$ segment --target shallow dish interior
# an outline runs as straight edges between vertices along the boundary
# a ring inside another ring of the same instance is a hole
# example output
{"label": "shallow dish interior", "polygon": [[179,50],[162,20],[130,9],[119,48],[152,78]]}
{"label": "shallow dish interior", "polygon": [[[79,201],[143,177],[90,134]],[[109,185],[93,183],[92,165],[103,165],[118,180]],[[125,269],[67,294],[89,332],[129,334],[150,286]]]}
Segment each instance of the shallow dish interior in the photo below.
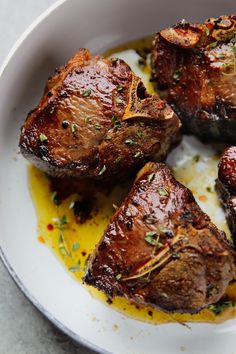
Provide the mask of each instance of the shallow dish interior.
{"label": "shallow dish interior", "polygon": [[0,205],[1,225],[0,242],[2,255],[15,279],[35,304],[52,320],[74,338],[95,349],[115,353],[178,353],[184,350],[189,353],[221,354],[235,352],[236,321],[229,321],[221,325],[195,324],[191,326],[191,330],[178,324],[171,324],[160,326],[154,326],[127,318],[105,306],[94,299],[72,278],[68,274],[48,249],[39,244],[36,237],[36,216],[28,190],[26,162],[18,153],[18,139],[20,127],[28,111],[34,106],[41,94],[46,78],[53,72],[54,68],[62,64],[80,47],[87,47],[94,53],[100,53],[118,44],[153,33],[162,27],[173,23],[182,18],[201,21],[210,16],[233,13],[235,9],[232,2],[200,1],[141,0],[98,0],[70,0],[61,2],[52,11],[48,11],[19,43],[18,47],[12,52],[1,74],[0,81],[0,157],[1,167],[0,182],[2,187],[0,193]]}

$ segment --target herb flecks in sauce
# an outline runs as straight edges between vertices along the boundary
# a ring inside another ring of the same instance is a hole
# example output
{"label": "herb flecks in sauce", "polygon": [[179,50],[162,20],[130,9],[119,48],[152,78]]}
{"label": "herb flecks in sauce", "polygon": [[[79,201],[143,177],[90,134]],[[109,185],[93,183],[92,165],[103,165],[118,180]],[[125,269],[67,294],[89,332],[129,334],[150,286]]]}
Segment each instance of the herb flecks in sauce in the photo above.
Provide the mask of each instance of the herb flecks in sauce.
{"label": "herb flecks in sauce", "polygon": [[[52,191],[49,186],[49,182],[46,176],[35,168],[30,167],[29,170],[31,192],[38,215],[40,240],[43,237],[45,244],[49,246],[56,254],[73,276],[81,283],[85,262],[89,254],[91,254],[107,226],[111,217],[114,213],[113,205],[120,205],[130,188],[128,184],[117,190],[108,197],[98,193],[98,202],[99,208],[97,214],[83,224],[77,224],[72,209],[69,209],[70,204],[76,199],[74,194],[59,205],[52,203],[51,197]],[[192,315],[184,314],[172,314],[171,317],[167,314],[152,308],[139,306],[134,305],[122,298],[109,299],[103,294],[88,286],[87,290],[95,297],[99,299],[105,304],[109,303],[111,307],[118,310],[124,314],[143,321],[147,321],[154,324],[159,323],[163,323],[176,321],[181,323],[191,321],[219,322],[236,316],[236,308],[231,306],[225,310],[216,315],[212,308],[202,310],[200,313]],[[51,221],[58,213],[61,215],[67,215],[67,222],[63,231],[66,236],[64,240],[72,257],[63,256],[59,250],[58,237],[59,229],[54,227]],[[197,175],[200,180],[201,174],[195,170],[196,163],[192,160],[185,166],[175,170],[176,178],[192,189],[191,181],[193,180],[192,175]],[[115,49],[108,52],[108,55],[117,56],[114,53],[132,48],[134,53],[137,48],[150,47],[152,38],[150,39],[132,43]],[[138,67],[135,56],[135,64],[146,78],[146,84],[150,92],[154,92],[153,85],[149,80],[150,76],[150,68],[147,60],[143,68]],[[227,297],[231,303],[236,297],[236,284],[231,284],[227,291]],[[143,222],[148,225],[157,223],[155,214],[150,213],[144,216]],[[121,125],[119,118],[112,118],[112,125],[113,129],[119,129]],[[91,117],[84,117],[84,124],[91,124]],[[201,180],[201,193],[208,185]],[[207,194],[209,199],[215,197],[215,192]],[[114,66],[119,59],[114,58]],[[210,159],[208,165],[213,166]],[[169,196],[161,196],[163,199]],[[146,281],[146,275],[142,280]],[[219,227],[223,229],[223,225]],[[122,277],[118,281],[122,281]],[[216,312],[220,312],[217,308]],[[139,71],[139,76],[142,76]]]}

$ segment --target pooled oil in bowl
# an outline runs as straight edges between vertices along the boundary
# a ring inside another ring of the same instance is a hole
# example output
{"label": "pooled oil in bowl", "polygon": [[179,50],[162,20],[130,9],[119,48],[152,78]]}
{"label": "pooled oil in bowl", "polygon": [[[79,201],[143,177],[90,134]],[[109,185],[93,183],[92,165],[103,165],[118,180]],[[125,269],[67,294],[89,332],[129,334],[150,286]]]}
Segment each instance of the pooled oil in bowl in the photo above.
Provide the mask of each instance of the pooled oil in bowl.
{"label": "pooled oil in bowl", "polygon": [[[115,187],[109,193],[95,188],[87,187],[86,182],[77,182],[75,193],[71,194],[61,202],[58,199],[57,184],[52,184],[46,175],[30,165],[29,170],[29,186],[38,217],[38,240],[50,247],[71,274],[81,283],[87,260],[102,236],[116,207],[120,205],[122,201],[129,191],[131,185],[130,181]],[[218,157],[215,150],[211,147],[200,143],[197,139],[190,137],[184,137],[183,142],[168,156],[167,163],[172,169],[176,178],[186,186],[191,189],[197,201],[201,207],[211,218],[213,222],[229,236],[229,232],[225,220],[224,214],[220,207],[214,188],[215,179],[217,175],[217,167]],[[234,305],[236,298],[236,285],[232,284],[228,288],[226,295],[226,301],[219,305],[206,309],[195,315],[181,314],[168,314],[151,307],[139,307],[125,299],[119,298],[110,300],[102,293],[90,287],[86,287],[90,294],[108,306],[138,320],[147,321],[153,324],[171,322],[191,322],[195,321],[206,322],[220,322],[236,316],[236,309]],[[150,68],[147,48],[150,47],[151,38],[145,38],[108,51],[105,55],[122,58],[128,63],[136,74],[142,78],[149,92],[153,93],[153,87],[150,81]],[[83,197],[78,191],[83,190]],[[75,213],[77,205],[79,212]]]}

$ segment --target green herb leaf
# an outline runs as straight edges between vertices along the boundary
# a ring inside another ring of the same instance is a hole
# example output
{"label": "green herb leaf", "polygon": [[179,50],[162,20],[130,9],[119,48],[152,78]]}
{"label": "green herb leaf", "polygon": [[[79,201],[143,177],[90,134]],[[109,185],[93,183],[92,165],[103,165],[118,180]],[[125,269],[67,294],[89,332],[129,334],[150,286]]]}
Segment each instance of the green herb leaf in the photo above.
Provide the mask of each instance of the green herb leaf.
{"label": "green herb leaf", "polygon": [[59,246],[59,250],[62,255],[66,257],[67,255],[68,257],[68,254],[64,246]]}
{"label": "green herb leaf", "polygon": [[94,124],[95,129],[99,130],[103,127],[99,124],[98,123]]}
{"label": "green herb leaf", "polygon": [[77,265],[75,265],[69,268],[69,272],[70,271],[74,273],[79,272],[81,271],[81,267],[78,263]]}
{"label": "green herb leaf", "polygon": [[236,304],[235,302],[227,301],[219,303],[209,305],[208,308],[209,310],[213,312],[216,316],[219,315],[227,309],[231,307],[234,307]]}
{"label": "green herb leaf", "polygon": [[78,242],[74,242],[72,246],[72,250],[73,252],[77,251],[80,247],[80,244]]}
{"label": "green herb leaf", "polygon": [[206,187],[207,192],[212,193],[213,193],[213,191],[211,187],[209,186]]}
{"label": "green herb leaf", "polygon": [[145,241],[152,245],[156,245],[156,240],[157,232],[155,231],[150,231],[152,232],[147,232],[144,239],[145,239]]}
{"label": "green herb leaf", "polygon": [[168,196],[169,194],[169,192],[164,188],[159,188],[157,191],[157,193],[161,196]]}
{"label": "green herb leaf", "polygon": [[136,134],[137,138],[142,139],[143,137],[143,131],[140,129],[137,130],[135,136]]}
{"label": "green herb leaf", "polygon": [[77,131],[78,127],[78,125],[74,123],[72,123],[71,126],[71,131],[73,134]]}
{"label": "green herb leaf", "polygon": [[152,214],[148,214],[144,215],[144,216],[143,218],[145,223],[148,224],[152,224],[157,222],[157,218],[154,214],[150,213]]}
{"label": "green herb leaf", "polygon": [[141,152],[137,152],[134,154],[134,158],[138,158],[143,154]]}
{"label": "green herb leaf", "polygon": [[126,139],[125,142],[126,145],[135,145],[136,143],[134,140],[130,139]]}
{"label": "green herb leaf", "polygon": [[118,85],[117,88],[116,88],[118,92],[120,92],[125,88],[121,85]]}
{"label": "green herb leaf", "polygon": [[57,191],[53,191],[55,192],[52,192],[51,197],[51,201],[56,205],[60,205],[61,203],[59,198],[58,195]]}
{"label": "green herb leaf", "polygon": [[234,66],[236,64],[233,62],[225,62],[227,63],[223,63],[222,67],[226,68]]}
{"label": "green herb leaf", "polygon": [[116,98],[116,102],[118,105],[123,104],[123,100],[119,98]]}
{"label": "green herb leaf", "polygon": [[210,49],[211,48],[214,48],[218,45],[218,41],[216,41],[209,44]]}
{"label": "green herb leaf", "polygon": [[147,179],[150,184],[154,179],[155,177],[155,173],[152,173],[148,175]]}
{"label": "green herb leaf", "polygon": [[91,118],[89,117],[85,117],[84,120],[86,124],[91,123]]}
{"label": "green herb leaf", "polygon": [[208,26],[207,28],[206,26],[205,31],[206,36],[209,36],[210,32]]}
{"label": "green herb leaf", "polygon": [[121,126],[121,124],[118,118],[116,117],[118,116],[113,115],[111,121],[114,126],[115,129],[119,129]]}
{"label": "green herb leaf", "polygon": [[60,218],[55,218],[53,219],[55,227],[59,229],[59,230],[63,230],[65,225],[69,223],[69,222],[66,215],[64,215]]}
{"label": "green herb leaf", "polygon": [[181,74],[180,69],[176,69],[173,75],[173,79],[177,81],[181,80],[180,79]]}
{"label": "green herb leaf", "polygon": [[122,157],[119,157],[115,159],[114,163],[117,164],[122,160]]}
{"label": "green herb leaf", "polygon": [[193,156],[193,161],[197,163],[198,161],[199,163],[200,157],[199,153],[198,155]]}
{"label": "green herb leaf", "polygon": [[100,171],[98,175],[100,176],[105,172],[107,168],[106,169],[106,165],[104,165]]}
{"label": "green herb leaf", "polygon": [[82,95],[83,97],[87,97],[91,95],[91,89],[86,89],[88,90],[83,91]]}
{"label": "green herb leaf", "polygon": [[41,142],[43,142],[47,141],[47,138],[45,134],[41,133],[39,138]]}

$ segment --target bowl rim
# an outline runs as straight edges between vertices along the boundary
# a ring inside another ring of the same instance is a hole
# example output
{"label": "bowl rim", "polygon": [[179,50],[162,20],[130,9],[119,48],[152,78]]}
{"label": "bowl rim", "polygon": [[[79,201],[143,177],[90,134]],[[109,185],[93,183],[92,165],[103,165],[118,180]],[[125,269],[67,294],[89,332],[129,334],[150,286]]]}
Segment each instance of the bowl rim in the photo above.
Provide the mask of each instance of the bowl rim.
{"label": "bowl rim", "polygon": [[[68,336],[74,341],[82,345],[87,348],[92,350],[98,353],[111,354],[111,353],[94,344],[71,330],[61,322],[54,317],[51,313],[47,311],[45,307],[40,304],[36,299],[28,290],[18,276],[15,271],[12,267],[0,244],[0,259],[11,277],[17,286],[23,294],[42,315],[61,331]],[[4,60],[0,68],[0,80],[1,80],[5,70],[18,50],[22,44],[39,25],[43,22],[58,8],[64,5],[71,0],[58,0],[53,4],[51,5],[34,20],[26,29],[20,36],[13,45]]]}

